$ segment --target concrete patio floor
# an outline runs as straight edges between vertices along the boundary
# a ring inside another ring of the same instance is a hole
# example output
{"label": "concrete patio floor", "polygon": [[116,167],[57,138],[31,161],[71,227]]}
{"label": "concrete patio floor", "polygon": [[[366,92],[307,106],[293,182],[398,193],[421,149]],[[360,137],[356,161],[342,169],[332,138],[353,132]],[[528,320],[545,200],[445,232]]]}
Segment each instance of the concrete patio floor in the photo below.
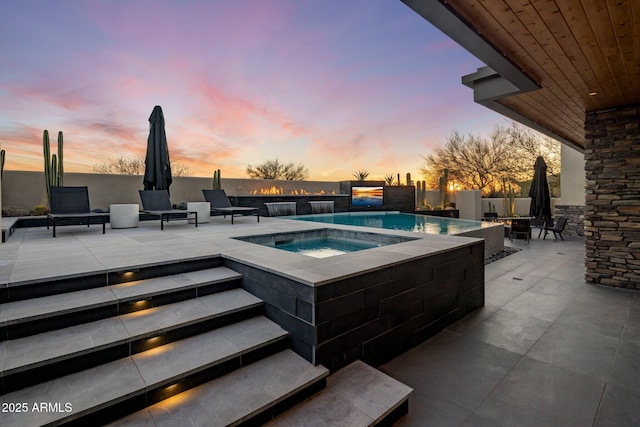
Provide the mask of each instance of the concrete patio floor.
{"label": "concrete patio floor", "polygon": [[[584,281],[584,243],[581,239],[541,240],[534,238],[529,245],[521,241],[504,243],[523,250],[486,266],[486,306],[463,319],[424,343],[379,368],[414,389],[408,415],[398,424],[402,426],[635,426],[640,425],[640,338],[640,293],[588,285]],[[19,229],[0,249],[0,283],[27,281],[40,277],[73,274],[130,265],[165,262],[179,258],[215,255],[225,251],[215,238],[243,230],[256,230],[255,217],[237,218],[233,227],[228,219],[212,218],[212,223],[200,225],[208,232],[180,222],[172,223],[161,232],[156,221],[141,224],[141,228],[125,230],[107,230],[106,236],[101,234],[98,226],[61,227],[55,240],[45,228]],[[266,218],[260,221],[260,231],[280,229],[282,221]]]}
{"label": "concrete patio floor", "polygon": [[640,293],[584,284],[584,242],[578,238],[538,240],[534,237],[529,245],[521,241],[506,244],[523,250],[485,267],[485,307],[473,313],[422,344],[379,368],[414,389],[408,415],[400,422],[399,426],[493,426],[639,426],[640,420]]}

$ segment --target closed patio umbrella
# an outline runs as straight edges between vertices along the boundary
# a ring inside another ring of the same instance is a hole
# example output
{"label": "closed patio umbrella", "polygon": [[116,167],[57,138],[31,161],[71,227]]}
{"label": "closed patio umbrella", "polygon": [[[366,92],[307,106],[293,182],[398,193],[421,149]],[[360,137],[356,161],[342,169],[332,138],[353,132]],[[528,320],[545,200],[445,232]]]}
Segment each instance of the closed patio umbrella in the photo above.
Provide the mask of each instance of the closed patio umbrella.
{"label": "closed patio umbrella", "polygon": [[145,163],[144,186],[145,190],[169,190],[172,180],[167,141],[165,131],[165,123],[161,106],[155,106],[149,119],[150,125]]}
{"label": "closed patio umbrella", "polygon": [[529,197],[531,197],[530,212],[530,216],[539,219],[544,219],[547,224],[551,217],[551,201],[546,172],[547,170],[547,166],[542,156],[538,156],[534,165],[534,175],[529,192]]}

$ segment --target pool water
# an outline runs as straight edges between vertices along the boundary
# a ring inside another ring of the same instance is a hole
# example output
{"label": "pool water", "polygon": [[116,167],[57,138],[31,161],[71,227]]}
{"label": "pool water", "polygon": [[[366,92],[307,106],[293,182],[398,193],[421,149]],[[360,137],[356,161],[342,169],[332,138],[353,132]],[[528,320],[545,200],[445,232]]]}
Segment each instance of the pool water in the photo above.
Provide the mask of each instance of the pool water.
{"label": "pool water", "polygon": [[275,243],[276,248],[289,251],[316,258],[324,258],[371,248],[379,247],[380,245],[373,243],[326,237],[309,239]]}
{"label": "pool water", "polygon": [[296,253],[317,258],[324,258],[369,249],[415,240],[415,238],[354,230],[349,230],[322,228],[318,229],[302,230],[258,235],[234,237],[234,239]]}
{"label": "pool water", "polygon": [[416,232],[430,234],[453,235],[483,228],[488,224],[480,221],[464,220],[423,215],[419,215],[396,212],[348,212],[346,213],[323,214],[292,216],[286,218],[288,219],[346,225],[371,227]]}

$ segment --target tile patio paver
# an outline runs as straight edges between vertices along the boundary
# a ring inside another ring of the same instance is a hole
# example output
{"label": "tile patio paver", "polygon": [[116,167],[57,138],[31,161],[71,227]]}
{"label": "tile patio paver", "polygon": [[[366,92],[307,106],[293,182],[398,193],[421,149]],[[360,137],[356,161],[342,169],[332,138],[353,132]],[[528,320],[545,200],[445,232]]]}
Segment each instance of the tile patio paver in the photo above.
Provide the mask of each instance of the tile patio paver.
{"label": "tile patio paver", "polygon": [[[486,266],[485,308],[478,310],[424,343],[382,366],[382,370],[414,388],[409,414],[399,423],[399,427],[440,425],[484,427],[538,426],[543,427],[552,425],[637,426],[640,421],[637,403],[640,398],[640,292],[588,285],[584,280],[584,241],[571,237],[564,241],[540,241],[534,238],[528,246],[520,242],[506,243],[523,250]],[[478,375],[492,369],[497,381],[477,406],[470,406],[468,396],[478,388]],[[500,354],[510,349],[516,363],[500,372],[495,367],[505,367],[503,358],[486,358],[493,352]],[[467,349],[468,366],[457,370],[445,361],[461,356],[459,348]],[[523,279],[518,284],[511,281],[514,276]],[[530,324],[522,319],[528,318],[540,323]],[[480,372],[467,372],[471,365]]]}
{"label": "tile patio paver", "polygon": [[[527,245],[520,241],[504,242],[523,250],[486,266],[485,306],[424,343],[382,366],[383,371],[415,389],[408,414],[398,426],[484,426],[611,425],[638,425],[637,403],[640,398],[640,293],[584,284],[584,241],[570,237],[563,241],[534,239]],[[44,229],[18,229],[7,243],[0,245],[0,284],[34,279],[42,275],[73,274],[135,264],[164,262],[183,256],[241,252],[247,246],[226,238],[231,235],[262,234],[281,230],[285,221],[266,218],[259,223],[238,221],[232,226],[212,217],[212,222],[196,229],[184,224],[160,231],[156,223],[129,230],[107,230],[105,237],[93,229],[67,227],[55,240]],[[298,257],[294,260],[276,259],[283,271],[310,271],[308,276],[319,280],[326,273],[313,267],[315,262]],[[308,225],[286,221],[286,228],[305,229]],[[180,251],[165,249],[173,242],[180,245]],[[512,277],[524,279],[514,283]],[[5,348],[0,344],[0,356]]]}

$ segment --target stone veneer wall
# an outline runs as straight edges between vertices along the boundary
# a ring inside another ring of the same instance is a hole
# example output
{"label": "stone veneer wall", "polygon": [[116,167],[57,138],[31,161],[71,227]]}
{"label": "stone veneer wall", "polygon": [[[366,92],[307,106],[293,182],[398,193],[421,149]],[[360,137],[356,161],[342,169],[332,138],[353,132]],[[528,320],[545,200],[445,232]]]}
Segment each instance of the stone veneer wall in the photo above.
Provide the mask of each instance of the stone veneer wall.
{"label": "stone veneer wall", "polygon": [[555,205],[555,216],[560,217],[565,217],[568,219],[566,227],[562,235],[584,237],[584,226],[585,206],[577,205]]}
{"label": "stone veneer wall", "polygon": [[586,282],[627,288],[640,289],[640,105],[590,112],[586,114],[585,131],[586,208],[585,212]]}

